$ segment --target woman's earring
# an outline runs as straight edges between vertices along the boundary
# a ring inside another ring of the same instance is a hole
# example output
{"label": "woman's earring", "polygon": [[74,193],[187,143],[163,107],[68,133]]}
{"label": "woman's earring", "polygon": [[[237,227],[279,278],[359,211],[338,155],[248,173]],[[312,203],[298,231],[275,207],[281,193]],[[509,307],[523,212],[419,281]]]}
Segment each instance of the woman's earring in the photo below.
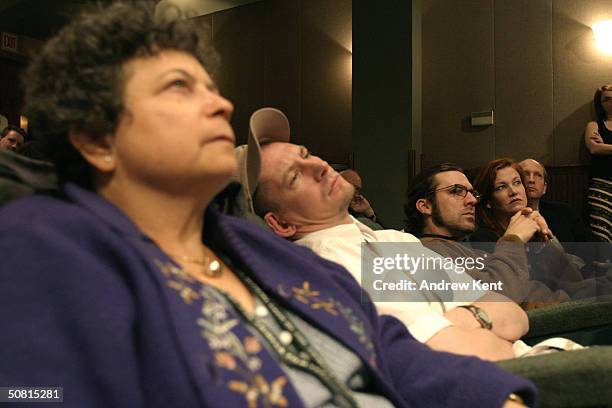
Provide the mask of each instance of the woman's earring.
{"label": "woman's earring", "polygon": [[112,161],[113,160],[111,156],[109,155],[108,155],[103,158],[103,159],[105,163],[109,163],[109,165]]}

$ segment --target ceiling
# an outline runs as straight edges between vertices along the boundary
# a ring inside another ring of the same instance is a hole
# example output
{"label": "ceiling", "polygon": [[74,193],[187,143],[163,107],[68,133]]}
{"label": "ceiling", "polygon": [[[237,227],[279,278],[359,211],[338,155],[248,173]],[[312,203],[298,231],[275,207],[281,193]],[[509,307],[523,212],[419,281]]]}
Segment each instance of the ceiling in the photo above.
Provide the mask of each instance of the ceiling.
{"label": "ceiling", "polygon": [[95,2],[95,0],[0,0],[0,31],[7,32],[14,34],[27,36],[39,40],[45,40],[57,32],[82,5]]}
{"label": "ceiling", "polygon": [[[109,3],[113,0],[0,0],[0,31],[29,37],[39,40],[45,40],[54,34],[84,5],[90,3]],[[187,8],[195,11],[197,15],[206,14],[252,2],[258,0],[164,0],[164,2],[172,1],[181,8]]]}

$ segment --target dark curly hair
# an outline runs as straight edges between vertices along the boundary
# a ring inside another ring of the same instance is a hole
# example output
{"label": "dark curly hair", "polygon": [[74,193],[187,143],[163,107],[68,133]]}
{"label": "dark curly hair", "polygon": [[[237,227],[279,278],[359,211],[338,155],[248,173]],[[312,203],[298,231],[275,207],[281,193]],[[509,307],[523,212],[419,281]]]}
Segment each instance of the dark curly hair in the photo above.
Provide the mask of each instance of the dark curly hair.
{"label": "dark curly hair", "polygon": [[[191,54],[211,73],[217,65],[218,58],[215,52],[205,41],[207,28],[190,20],[176,18],[172,19],[156,17],[153,3],[142,1],[128,3],[119,1],[107,6],[90,6],[85,9],[55,36],[47,42],[41,51],[34,59],[24,75],[24,84],[26,104],[25,110],[32,128],[42,143],[46,154],[55,165],[61,182],[70,181],[93,190],[92,169],[70,142],[68,136],[71,131],[81,132],[95,139],[114,133],[124,109],[123,100],[123,89],[128,74],[123,71],[123,65],[134,58],[155,55],[163,50],[177,50]],[[178,18],[186,16],[177,11],[173,15]]]}
{"label": "dark curly hair", "polygon": [[23,136],[24,142],[27,138],[27,134],[26,131],[22,128],[18,126],[8,124],[3,130],[0,134],[0,139],[5,137],[6,136],[7,136],[10,131],[14,131],[18,133]]}
{"label": "dark curly hair", "polygon": [[416,209],[416,202],[422,198],[430,198],[432,195],[431,191],[437,187],[434,182],[434,179],[437,174],[450,171],[458,171],[465,174],[465,171],[460,167],[451,163],[442,163],[424,170],[415,176],[411,181],[407,189],[404,207],[404,213],[405,217],[404,224],[404,230],[418,236],[422,234],[425,224],[425,219],[423,214]]}

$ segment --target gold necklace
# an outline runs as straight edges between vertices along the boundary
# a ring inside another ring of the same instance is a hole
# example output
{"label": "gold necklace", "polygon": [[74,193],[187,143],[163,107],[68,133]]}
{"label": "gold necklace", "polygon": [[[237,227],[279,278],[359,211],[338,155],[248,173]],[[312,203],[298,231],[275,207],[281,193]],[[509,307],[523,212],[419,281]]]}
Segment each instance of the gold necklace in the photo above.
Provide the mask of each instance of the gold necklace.
{"label": "gold necklace", "polygon": [[216,259],[207,256],[201,257],[193,257],[181,255],[171,253],[167,253],[174,258],[182,261],[188,263],[197,264],[203,266],[204,268],[203,274],[208,277],[213,278],[219,278],[222,274],[224,269],[223,264]]}

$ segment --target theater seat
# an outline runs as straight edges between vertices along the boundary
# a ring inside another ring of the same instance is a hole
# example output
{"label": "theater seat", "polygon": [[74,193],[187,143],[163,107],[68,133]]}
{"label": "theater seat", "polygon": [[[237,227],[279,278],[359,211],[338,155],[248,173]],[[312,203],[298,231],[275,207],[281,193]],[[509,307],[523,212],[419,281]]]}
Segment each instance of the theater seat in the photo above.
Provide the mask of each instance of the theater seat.
{"label": "theater seat", "polygon": [[530,379],[535,383],[539,391],[539,407],[546,408],[579,408],[612,407],[612,347],[593,347],[588,349],[554,353],[531,357],[501,361],[497,364],[505,370]]}
{"label": "theater seat", "polygon": [[590,300],[578,300],[528,311],[530,330],[523,339],[527,343],[532,345],[550,337],[565,337],[584,345],[612,345],[612,297],[608,296]]}
{"label": "theater seat", "polygon": [[58,181],[52,165],[47,162],[31,159],[8,150],[0,150],[0,206],[14,200],[39,192],[49,192],[58,190]]}

